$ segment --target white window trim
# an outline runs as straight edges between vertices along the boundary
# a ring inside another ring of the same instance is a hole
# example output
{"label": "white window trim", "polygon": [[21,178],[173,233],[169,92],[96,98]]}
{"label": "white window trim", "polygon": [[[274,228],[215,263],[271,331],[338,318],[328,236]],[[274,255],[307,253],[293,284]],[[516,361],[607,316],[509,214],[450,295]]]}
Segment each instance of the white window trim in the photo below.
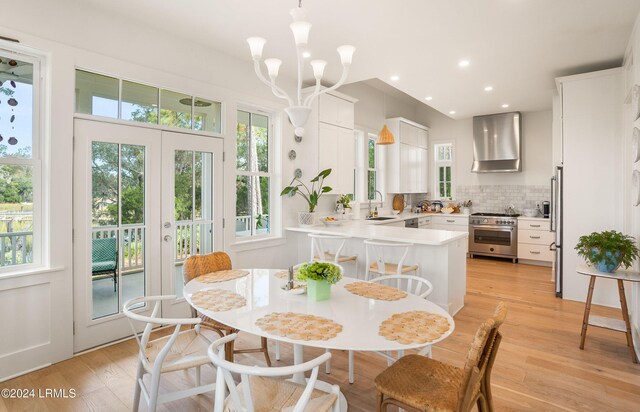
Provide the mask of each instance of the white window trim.
{"label": "white window trim", "polygon": [[[369,140],[377,141],[377,133],[367,128],[356,126],[355,132],[357,149],[356,152],[356,183],[355,198],[354,202],[359,203],[361,209],[367,209],[369,204],[368,193],[368,171],[373,170],[376,172],[376,189],[384,194],[384,171],[382,166],[384,165],[384,151],[375,143],[375,166],[373,169],[369,168],[368,155],[368,146]],[[383,203],[384,199],[380,200],[377,196],[374,200],[371,200],[371,205],[379,205]]]}
{"label": "white window trim", "polygon": [[16,277],[50,270],[49,235],[49,174],[49,124],[50,120],[48,115],[50,106],[49,95],[49,54],[17,44],[0,41],[0,52],[6,55],[15,55],[16,59],[32,63],[34,68],[33,79],[33,86],[34,94],[33,98],[32,137],[32,159],[10,158],[1,159],[0,164],[29,165],[33,167],[33,236],[33,259],[32,263],[0,267],[0,278]]}
{"label": "white window trim", "polygon": [[[281,129],[279,119],[275,111],[269,109],[248,104],[238,104],[236,108],[236,121],[233,129],[234,137],[234,157],[229,160],[233,162],[234,182],[233,211],[232,221],[234,226],[231,231],[233,240],[229,245],[238,251],[249,250],[264,247],[265,243],[271,243],[282,239],[282,203],[279,196],[281,183],[278,178],[281,174],[279,165],[281,161],[277,155],[280,151]],[[269,193],[269,219],[270,229],[269,233],[250,236],[238,237],[235,230],[235,220],[237,213],[235,209],[237,194],[235,190],[235,182],[238,176],[264,176],[270,178]],[[237,116],[237,111],[243,111],[269,116],[269,129],[268,168],[269,172],[257,172],[241,171],[237,169],[237,144],[236,140]]]}
{"label": "white window trim", "polygon": [[[433,199],[440,200],[450,200],[455,199],[455,175],[454,168],[456,151],[455,150],[455,143],[452,141],[435,141],[432,146],[433,156],[433,180],[434,186],[433,195]],[[440,197],[439,188],[439,182],[438,169],[442,166],[449,166],[451,171],[451,190],[450,197]],[[441,145],[451,145],[451,160],[443,161],[437,159],[437,146]]]}

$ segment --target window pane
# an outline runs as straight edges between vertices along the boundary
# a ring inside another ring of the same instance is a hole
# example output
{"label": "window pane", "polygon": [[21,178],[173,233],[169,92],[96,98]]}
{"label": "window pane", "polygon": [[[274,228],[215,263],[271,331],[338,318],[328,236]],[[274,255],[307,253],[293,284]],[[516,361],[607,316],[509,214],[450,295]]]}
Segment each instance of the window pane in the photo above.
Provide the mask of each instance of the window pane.
{"label": "window pane", "polygon": [[30,158],[32,157],[33,125],[33,64],[17,60],[10,57],[0,56],[0,104],[0,158],[12,156]]}
{"label": "window pane", "polygon": [[249,155],[249,135],[250,113],[242,111],[237,111],[237,170],[248,171]]}
{"label": "window pane", "polygon": [[440,182],[444,181],[445,179],[444,167],[439,167],[439,172],[438,177]]}
{"label": "window pane", "polygon": [[376,172],[374,171],[368,171],[367,182],[368,199],[375,200],[376,180]]}
{"label": "window pane", "polygon": [[368,143],[368,167],[373,169],[374,167],[375,169],[375,140],[369,138]]}
{"label": "window pane", "polygon": [[440,197],[444,197],[446,196],[444,183],[442,182],[440,183],[439,184],[439,195]]}
{"label": "window pane", "polygon": [[251,154],[256,157],[252,159],[251,171],[268,172],[268,148],[269,118],[268,116],[252,113],[251,116]]}
{"label": "window pane", "polygon": [[163,125],[191,129],[191,109],[193,98],[188,95],[166,90],[161,90],[160,124]]}
{"label": "window pane", "polygon": [[452,167],[448,166],[446,167],[445,168],[445,180],[449,182],[451,181],[451,168]]}
{"label": "window pane", "polygon": [[80,70],[76,70],[76,112],[81,113],[114,118],[118,118],[118,102],[119,84],[118,79],[88,72]]}
{"label": "window pane", "polygon": [[266,234],[270,233],[269,197],[269,191],[270,177],[253,177],[255,185],[255,199],[256,199],[254,207],[255,225],[255,234]]}
{"label": "window pane", "polygon": [[[119,231],[116,227],[110,229],[94,229],[92,233],[91,246],[92,246],[91,275],[92,295],[93,309],[92,318],[95,319],[119,313],[119,304],[118,285],[122,284],[118,280],[118,273],[121,268],[121,262],[127,260],[119,255]],[[140,294],[136,296],[144,296]]]}
{"label": "window pane", "polygon": [[114,143],[94,142],[92,144],[92,224],[94,227],[99,226],[110,226],[117,225],[118,221],[118,196],[119,176],[118,169],[119,145]]}
{"label": "window pane", "polygon": [[131,120],[140,122],[158,124],[158,88],[144,85],[127,81],[122,81],[122,108],[121,119],[126,120]]}
{"label": "window pane", "polygon": [[144,223],[145,157],[145,148],[142,146],[128,145],[121,145],[121,176],[122,182],[121,187],[121,224],[127,224]]}
{"label": "window pane", "polygon": [[237,176],[236,183],[236,236],[239,237],[251,236],[251,228],[252,226],[250,208],[250,181],[248,176]]}
{"label": "window pane", "polygon": [[193,204],[193,151],[187,151],[175,150],[175,157],[174,193],[175,201],[175,218],[176,222],[188,220],[192,220]]}
{"label": "window pane", "polygon": [[13,265],[24,264],[33,262],[33,192],[32,183],[33,167],[29,166],[0,165],[0,213],[0,267]]}
{"label": "window pane", "polygon": [[446,184],[446,195],[447,197],[451,197],[451,184],[452,183],[448,182]]}
{"label": "window pane", "polygon": [[213,203],[212,194],[213,166],[213,154],[206,152],[195,152],[195,197],[194,201],[195,207],[195,215],[194,219],[199,220],[212,220],[212,201]]}
{"label": "window pane", "polygon": [[221,133],[221,103],[197,97],[196,96],[194,103],[194,129],[197,130],[210,132]]}

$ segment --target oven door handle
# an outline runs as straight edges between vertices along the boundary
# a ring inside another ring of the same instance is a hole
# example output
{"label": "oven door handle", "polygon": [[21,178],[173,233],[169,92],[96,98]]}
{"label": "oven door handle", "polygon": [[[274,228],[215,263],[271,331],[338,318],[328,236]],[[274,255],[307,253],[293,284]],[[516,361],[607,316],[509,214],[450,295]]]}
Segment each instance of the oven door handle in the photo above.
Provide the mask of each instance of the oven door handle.
{"label": "oven door handle", "polygon": [[486,229],[491,230],[508,231],[512,231],[516,228],[514,227],[496,226],[486,225],[470,225],[471,228],[476,229]]}

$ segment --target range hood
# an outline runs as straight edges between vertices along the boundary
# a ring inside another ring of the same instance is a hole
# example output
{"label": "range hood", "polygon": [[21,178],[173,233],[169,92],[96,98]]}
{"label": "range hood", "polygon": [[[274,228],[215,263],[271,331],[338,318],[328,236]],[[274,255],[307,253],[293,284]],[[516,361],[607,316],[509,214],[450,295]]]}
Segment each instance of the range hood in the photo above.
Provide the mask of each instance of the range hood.
{"label": "range hood", "polygon": [[490,173],[521,172],[521,112],[516,112],[503,113],[473,117],[473,129],[474,157],[471,171],[477,173]]}

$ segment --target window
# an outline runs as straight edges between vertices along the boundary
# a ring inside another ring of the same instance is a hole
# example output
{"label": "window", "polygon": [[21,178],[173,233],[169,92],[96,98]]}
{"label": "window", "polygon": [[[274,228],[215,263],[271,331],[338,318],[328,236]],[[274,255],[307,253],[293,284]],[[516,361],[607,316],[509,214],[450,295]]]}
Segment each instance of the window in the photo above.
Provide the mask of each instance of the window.
{"label": "window", "polygon": [[453,150],[453,145],[450,143],[445,143],[443,144],[434,144],[435,163],[434,161],[436,171],[435,176],[436,179],[435,184],[436,189],[435,192],[435,197],[442,199],[452,199],[452,172]]}
{"label": "window", "polygon": [[376,196],[376,191],[378,188],[377,180],[378,178],[378,167],[377,169],[378,161],[376,151],[376,136],[372,134],[368,134],[367,141],[367,185],[366,183],[367,191],[367,199],[371,200],[375,200]]}
{"label": "window", "polygon": [[40,129],[40,60],[36,57],[18,54],[7,50],[0,49],[0,183],[0,251],[0,268],[39,263],[42,252],[41,245],[40,221],[41,205],[39,200],[41,196],[40,186],[41,178]]}
{"label": "window", "polygon": [[115,118],[123,120],[217,133],[221,133],[221,126],[222,104],[218,102],[173,91],[94,73],[77,69],[76,74],[76,113]]}
{"label": "window", "polygon": [[271,120],[268,114],[239,110],[237,114],[237,152],[236,167],[237,171],[236,184],[236,237],[245,237],[265,236],[271,233],[270,226],[271,219],[270,212],[271,208],[270,189],[272,183],[271,158]]}

